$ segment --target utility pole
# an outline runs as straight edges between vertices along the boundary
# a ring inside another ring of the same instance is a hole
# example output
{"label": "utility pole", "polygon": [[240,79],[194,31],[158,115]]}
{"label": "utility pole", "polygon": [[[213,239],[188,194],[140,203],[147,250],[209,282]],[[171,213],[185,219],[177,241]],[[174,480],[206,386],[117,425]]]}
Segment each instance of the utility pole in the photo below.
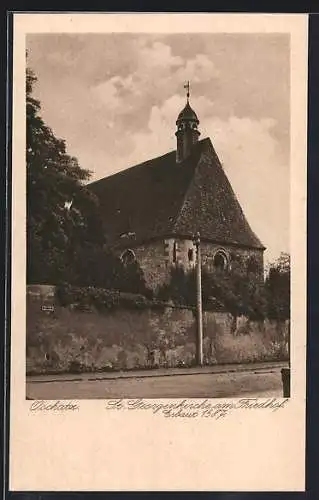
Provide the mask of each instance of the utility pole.
{"label": "utility pole", "polygon": [[199,366],[203,366],[203,329],[202,306],[202,294],[201,271],[201,258],[200,239],[200,235],[198,232],[194,240],[194,243],[196,247],[196,302],[197,334],[196,351],[197,363]]}

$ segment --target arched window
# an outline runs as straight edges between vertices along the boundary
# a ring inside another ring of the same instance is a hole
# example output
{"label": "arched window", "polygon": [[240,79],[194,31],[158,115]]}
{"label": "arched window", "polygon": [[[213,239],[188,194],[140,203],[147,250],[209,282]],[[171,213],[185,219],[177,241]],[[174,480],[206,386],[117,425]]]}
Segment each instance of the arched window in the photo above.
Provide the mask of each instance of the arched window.
{"label": "arched window", "polygon": [[194,249],[192,248],[191,247],[188,251],[188,258],[189,262],[193,262],[195,260],[194,257],[195,257],[194,254]]}
{"label": "arched window", "polygon": [[136,259],[136,257],[134,253],[131,249],[126,249],[121,256],[121,259],[124,265],[128,265],[133,263]]}
{"label": "arched window", "polygon": [[225,252],[221,250],[218,250],[215,254],[213,260],[213,264],[215,268],[219,270],[223,270],[227,269],[228,265],[228,261],[227,256]]}

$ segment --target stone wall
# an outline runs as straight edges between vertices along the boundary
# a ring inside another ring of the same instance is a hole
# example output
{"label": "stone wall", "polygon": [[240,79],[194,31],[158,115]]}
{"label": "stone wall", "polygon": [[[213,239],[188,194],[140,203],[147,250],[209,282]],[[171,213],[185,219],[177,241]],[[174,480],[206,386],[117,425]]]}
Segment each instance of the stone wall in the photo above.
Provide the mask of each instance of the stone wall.
{"label": "stone wall", "polygon": [[[117,309],[102,313],[95,311],[80,312],[71,307],[62,307],[55,303],[54,294],[54,287],[29,286],[27,296],[27,373],[45,373],[142,369],[160,367],[192,366],[195,362],[196,344],[196,319],[192,309],[167,305],[161,309],[148,307],[140,310],[124,309]],[[235,363],[287,359],[287,342],[289,330],[289,323],[265,322],[250,322],[245,318],[238,318],[236,331],[232,331],[233,319],[230,314],[205,311],[203,320],[204,334],[204,364]]]}
{"label": "stone wall", "polygon": [[[174,243],[176,244],[176,260],[175,264],[183,266],[185,270],[190,270],[195,266],[196,260],[196,250],[193,241],[189,239],[170,239],[161,240],[136,247],[132,249],[139,264],[143,270],[145,279],[148,287],[154,290],[164,283],[168,281],[170,277],[170,269],[174,264],[173,251]],[[251,249],[229,246],[224,246],[212,243],[202,242],[201,245],[202,265],[208,269],[213,271],[213,259],[216,252],[220,250],[224,251],[231,266],[236,260],[242,268],[247,268],[250,258],[255,259],[258,269],[256,272],[257,279],[263,280],[263,250]]]}
{"label": "stone wall", "polygon": [[170,265],[169,259],[166,253],[165,241],[157,241],[134,248],[134,252],[137,260],[144,274],[145,280],[148,287],[154,289],[158,288],[161,285],[169,280],[170,274]]}
{"label": "stone wall", "polygon": [[226,246],[211,243],[201,242],[201,248],[202,264],[208,268],[213,269],[213,259],[216,252],[220,250],[224,251],[226,254],[231,267],[235,262],[240,264],[244,269],[248,268],[250,259],[254,259],[256,263],[257,268],[256,273],[259,277],[263,277],[263,251],[258,249],[251,249],[242,247]]}

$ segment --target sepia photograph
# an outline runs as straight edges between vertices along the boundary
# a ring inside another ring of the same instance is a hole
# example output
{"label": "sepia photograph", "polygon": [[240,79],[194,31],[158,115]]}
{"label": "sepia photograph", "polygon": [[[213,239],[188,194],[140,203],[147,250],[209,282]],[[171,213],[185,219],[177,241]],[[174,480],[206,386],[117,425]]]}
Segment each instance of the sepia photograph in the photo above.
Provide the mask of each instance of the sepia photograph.
{"label": "sepia photograph", "polygon": [[290,243],[289,238],[290,156],[290,35],[285,33],[104,33],[51,33],[26,35],[27,300],[26,321],[26,399],[172,398],[269,397],[290,397]]}
{"label": "sepia photograph", "polygon": [[298,15],[174,13],[17,13],[13,19],[12,116],[12,189],[10,371],[9,489],[18,492],[199,491],[303,491],[305,487],[306,316],[307,156],[307,115],[308,17]]}

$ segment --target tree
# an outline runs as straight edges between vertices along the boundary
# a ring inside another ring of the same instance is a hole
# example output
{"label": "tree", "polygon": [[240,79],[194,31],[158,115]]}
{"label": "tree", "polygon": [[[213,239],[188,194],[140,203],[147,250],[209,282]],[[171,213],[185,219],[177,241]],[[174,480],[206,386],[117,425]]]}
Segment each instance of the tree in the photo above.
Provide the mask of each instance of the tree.
{"label": "tree", "polygon": [[[252,319],[262,319],[266,311],[266,305],[263,284],[256,280],[255,272],[247,272],[240,262],[234,262],[231,269],[225,270],[214,269],[213,271],[203,267],[202,270],[202,299],[204,307],[209,307],[212,298],[216,303],[222,306],[235,317],[242,315],[246,315]],[[166,300],[170,299],[177,303],[191,305],[196,305],[196,270],[186,271],[180,266],[171,269],[171,274],[169,283],[161,287],[158,293],[159,298]]]}
{"label": "tree", "polygon": [[98,200],[83,182],[90,180],[90,172],[80,167],[78,160],[67,153],[65,141],[57,138],[40,116],[41,108],[40,102],[33,97],[32,92],[37,79],[31,69],[27,68],[26,75],[26,127],[27,149],[26,153],[27,173],[27,283],[69,284],[81,287],[111,288],[127,292],[150,295],[151,291],[147,289],[142,271],[136,262],[126,265],[106,247],[102,222],[100,217]]}
{"label": "tree", "polygon": [[265,285],[268,307],[268,314],[269,318],[274,319],[285,320],[290,318],[290,254],[282,252],[276,262],[270,264],[268,274],[266,278]]}
{"label": "tree", "polygon": [[72,265],[68,274],[68,282],[79,287],[94,287],[108,289],[115,289],[124,292],[143,294],[149,296],[150,292],[147,288],[142,270],[136,261],[129,264],[124,265],[121,259],[113,253],[107,247],[84,243],[75,250]]}
{"label": "tree", "polygon": [[160,300],[171,300],[176,303],[180,304],[189,305],[194,305],[196,302],[196,278],[195,271],[193,270],[186,272],[182,266],[172,266],[170,270],[170,280],[159,288],[157,295]]}
{"label": "tree", "polygon": [[223,270],[216,269],[212,272],[209,272],[203,282],[203,295],[208,297],[212,296],[224,305],[225,309],[235,317],[242,315],[246,315],[251,319],[261,319],[265,316],[266,306],[263,284],[257,279],[254,271],[247,271],[243,265],[239,262],[233,262],[231,269]]}
{"label": "tree", "polygon": [[67,154],[65,140],[56,138],[51,128],[46,125],[40,115],[41,107],[40,102],[32,96],[33,87],[37,80],[33,72],[27,67],[26,76],[26,131],[27,149],[26,153],[27,177],[27,283],[50,283],[54,284],[66,280],[77,249],[85,242],[102,246],[104,237],[101,222],[99,217],[97,200],[84,184],[90,177],[90,172],[80,167],[76,158]]}

